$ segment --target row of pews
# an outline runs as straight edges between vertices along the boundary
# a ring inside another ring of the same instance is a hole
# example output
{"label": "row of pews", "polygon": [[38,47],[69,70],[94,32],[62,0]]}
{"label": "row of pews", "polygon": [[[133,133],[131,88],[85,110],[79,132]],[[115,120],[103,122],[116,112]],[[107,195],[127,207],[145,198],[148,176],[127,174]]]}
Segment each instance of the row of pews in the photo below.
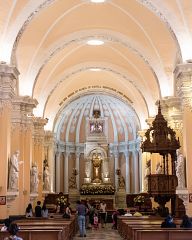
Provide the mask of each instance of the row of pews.
{"label": "row of pews", "polygon": [[172,228],[161,229],[161,224],[163,220],[163,218],[152,216],[134,217],[130,217],[120,216],[119,215],[117,224],[118,230],[122,238],[126,240],[153,240],[151,239],[160,240],[191,240],[192,238],[192,229],[184,229],[180,228],[181,220],[179,219],[175,219],[174,221],[178,227],[174,229]]}
{"label": "row of pews", "polygon": [[[14,221],[20,228],[20,229],[17,235],[25,240],[69,240],[73,239],[73,238],[76,233],[78,229],[76,216],[71,216],[71,218],[69,219],[64,219],[60,216],[56,216],[53,218],[46,219],[44,218],[28,218]],[[9,232],[0,232],[0,240],[4,239],[5,237],[9,236]]]}

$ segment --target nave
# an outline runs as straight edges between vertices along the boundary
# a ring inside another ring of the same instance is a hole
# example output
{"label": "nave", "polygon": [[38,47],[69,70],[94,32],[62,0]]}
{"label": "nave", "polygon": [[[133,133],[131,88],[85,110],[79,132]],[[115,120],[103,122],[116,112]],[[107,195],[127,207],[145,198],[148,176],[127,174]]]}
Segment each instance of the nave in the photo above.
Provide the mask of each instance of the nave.
{"label": "nave", "polygon": [[[96,240],[100,239],[105,240],[111,240],[115,239],[116,240],[120,240],[122,239],[119,234],[117,230],[112,229],[112,225],[113,224],[109,223],[107,224],[106,224],[105,228],[93,229],[88,229],[86,233],[86,239],[92,240]],[[83,238],[79,237],[79,232],[77,232],[73,240],[78,240]]]}

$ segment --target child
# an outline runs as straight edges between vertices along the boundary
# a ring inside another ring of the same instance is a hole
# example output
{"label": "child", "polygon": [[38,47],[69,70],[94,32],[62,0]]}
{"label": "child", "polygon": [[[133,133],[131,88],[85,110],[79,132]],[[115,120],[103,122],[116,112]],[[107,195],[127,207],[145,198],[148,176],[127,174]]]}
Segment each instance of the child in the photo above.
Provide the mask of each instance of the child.
{"label": "child", "polygon": [[98,229],[99,225],[98,218],[98,216],[95,212],[94,217],[94,228],[97,229]]}
{"label": "child", "polygon": [[112,218],[113,222],[112,229],[117,229],[117,216],[120,215],[118,210],[117,209],[114,213],[113,211]]}

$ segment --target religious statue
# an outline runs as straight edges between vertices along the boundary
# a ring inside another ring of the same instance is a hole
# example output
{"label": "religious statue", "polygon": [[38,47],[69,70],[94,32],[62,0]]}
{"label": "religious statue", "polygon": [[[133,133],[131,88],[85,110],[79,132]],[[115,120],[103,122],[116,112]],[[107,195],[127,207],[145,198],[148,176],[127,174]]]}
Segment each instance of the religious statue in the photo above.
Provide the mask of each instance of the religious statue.
{"label": "religious statue", "polygon": [[17,149],[11,157],[9,165],[9,182],[8,189],[12,191],[18,191],[18,186],[19,170],[19,164],[20,164],[23,162],[18,160],[20,153],[19,149],[18,151]]}
{"label": "religious statue", "polygon": [[93,165],[93,182],[96,183],[101,183],[101,161],[102,163],[101,155],[100,155],[96,153],[95,154],[94,152],[92,161]]}
{"label": "religious statue", "polygon": [[121,189],[125,189],[125,180],[123,176],[121,174],[119,177],[119,188]]}
{"label": "religious statue", "polygon": [[69,179],[69,189],[77,189],[76,177],[78,173],[76,169],[74,168],[73,167],[72,175]]}
{"label": "religious statue", "polygon": [[39,181],[38,176],[38,169],[36,164],[34,164],[32,165],[31,174],[30,182],[31,192],[33,193],[37,193],[38,191],[38,185]]}
{"label": "religious statue", "polygon": [[163,174],[162,164],[161,166],[160,162],[158,162],[156,166],[156,170],[155,173],[158,174]]}
{"label": "religious statue", "polygon": [[102,133],[103,131],[103,124],[104,123],[100,122],[94,121],[96,122],[91,122],[90,125],[90,132],[93,133]]}
{"label": "religious statue", "polygon": [[151,174],[151,159],[149,159],[146,163],[145,169],[144,184],[144,191],[146,191],[147,193],[148,189],[148,177],[147,176]]}
{"label": "religious statue", "polygon": [[43,177],[44,181],[43,190],[46,191],[50,191],[50,178],[49,167],[47,166],[44,167]]}
{"label": "religious statue", "polygon": [[185,188],[185,176],[184,161],[183,155],[181,153],[179,149],[178,148],[176,152],[177,156],[176,172],[176,173],[178,180],[178,189],[182,189]]}

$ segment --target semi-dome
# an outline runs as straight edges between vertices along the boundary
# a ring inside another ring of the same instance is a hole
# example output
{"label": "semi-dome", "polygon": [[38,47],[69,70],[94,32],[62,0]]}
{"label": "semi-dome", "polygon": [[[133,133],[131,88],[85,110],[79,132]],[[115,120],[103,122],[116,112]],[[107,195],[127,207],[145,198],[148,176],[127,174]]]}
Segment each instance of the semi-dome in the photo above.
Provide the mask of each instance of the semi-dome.
{"label": "semi-dome", "polygon": [[128,102],[126,102],[114,96],[109,95],[100,93],[91,93],[93,94],[86,95],[76,99],[63,108],[63,110],[58,118],[57,123],[55,128],[55,132],[57,132],[57,140],[64,142],[80,143],[84,143],[86,140],[86,122],[88,119],[93,117],[93,110],[100,110],[100,117],[106,119],[107,134],[107,138],[109,143],[125,142],[132,140],[136,138],[136,134],[139,128],[139,121],[136,113]]}

